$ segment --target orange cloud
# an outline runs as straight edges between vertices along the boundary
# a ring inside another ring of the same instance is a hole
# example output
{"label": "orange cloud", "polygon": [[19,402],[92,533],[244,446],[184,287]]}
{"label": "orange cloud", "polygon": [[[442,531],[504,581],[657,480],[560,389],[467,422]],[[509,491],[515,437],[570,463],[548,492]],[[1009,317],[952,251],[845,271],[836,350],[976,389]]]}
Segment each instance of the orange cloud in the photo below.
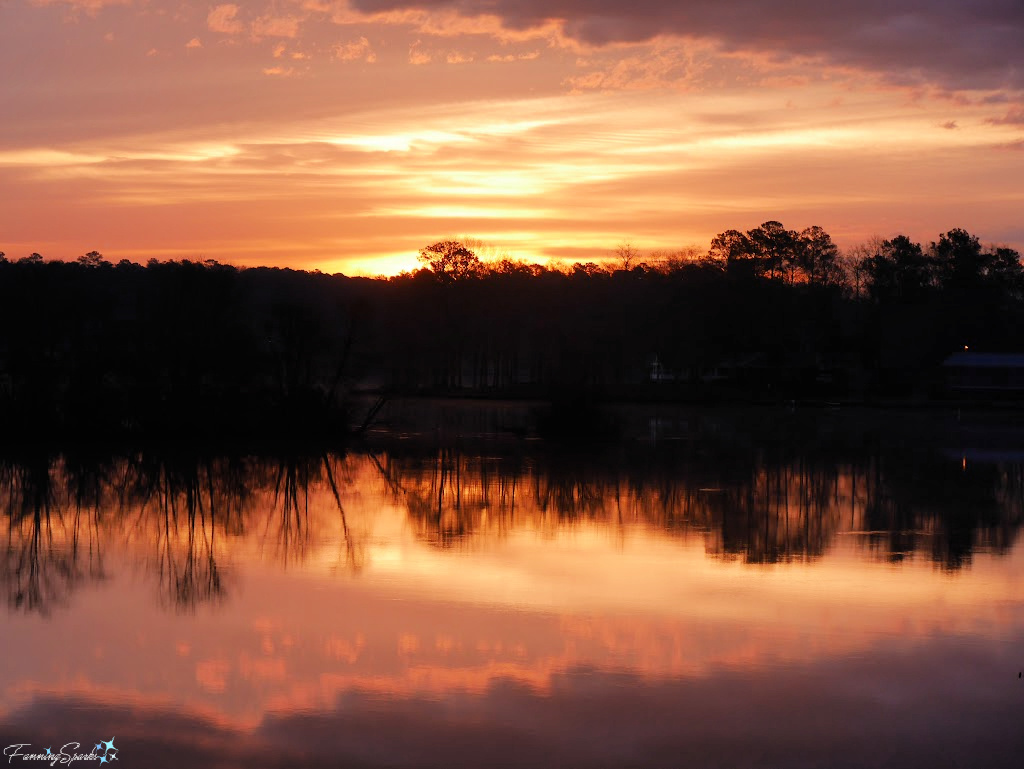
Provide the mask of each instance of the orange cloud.
{"label": "orange cloud", "polygon": [[489,37],[504,44],[540,40],[567,45],[572,45],[561,32],[561,25],[555,20],[540,20],[536,24],[513,27],[506,26],[501,17],[488,13],[464,14],[452,9],[440,8],[405,7],[386,10],[361,10],[345,0],[328,3],[317,0],[308,0],[302,6],[309,11],[328,14],[333,23],[341,25],[374,25],[406,27],[416,34],[439,37],[451,37],[472,36]]}
{"label": "orange cloud", "polygon": [[257,38],[268,37],[276,37],[295,38],[298,34],[299,26],[301,22],[299,18],[288,16],[261,16],[254,20],[251,27],[253,36]]}
{"label": "orange cloud", "polygon": [[534,60],[540,57],[540,51],[535,50],[521,54],[505,54],[507,55],[493,54],[488,56],[486,61],[493,62],[508,62]]}
{"label": "orange cloud", "polygon": [[212,31],[230,35],[241,34],[244,30],[244,26],[238,18],[239,6],[235,4],[220,4],[211,9],[207,17],[207,26]]}
{"label": "orange cloud", "polygon": [[416,40],[409,48],[408,53],[408,62],[412,65],[416,66],[428,64],[432,61],[432,55],[421,48],[421,41]]}
{"label": "orange cloud", "polygon": [[368,63],[374,63],[377,58],[375,53],[366,37],[360,37],[358,40],[336,46],[334,50],[334,58],[340,61],[348,62],[351,61],[364,61]]}
{"label": "orange cloud", "polygon": [[574,90],[631,90],[693,88],[698,87],[711,66],[711,53],[708,46],[693,42],[667,39],[659,39],[653,44],[623,55],[617,50],[605,55],[595,51],[585,59],[577,60],[582,73],[568,77],[566,81]]}

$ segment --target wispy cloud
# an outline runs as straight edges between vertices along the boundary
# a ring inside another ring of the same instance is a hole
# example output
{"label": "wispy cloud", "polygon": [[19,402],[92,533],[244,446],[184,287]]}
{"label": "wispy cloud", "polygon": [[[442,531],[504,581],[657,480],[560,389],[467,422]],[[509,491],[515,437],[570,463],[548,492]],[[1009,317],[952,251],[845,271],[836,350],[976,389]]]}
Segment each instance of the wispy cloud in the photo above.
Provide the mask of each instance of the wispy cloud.
{"label": "wispy cloud", "polygon": [[985,121],[990,124],[997,125],[1024,126],[1024,107],[1014,107],[1000,117],[989,118]]}

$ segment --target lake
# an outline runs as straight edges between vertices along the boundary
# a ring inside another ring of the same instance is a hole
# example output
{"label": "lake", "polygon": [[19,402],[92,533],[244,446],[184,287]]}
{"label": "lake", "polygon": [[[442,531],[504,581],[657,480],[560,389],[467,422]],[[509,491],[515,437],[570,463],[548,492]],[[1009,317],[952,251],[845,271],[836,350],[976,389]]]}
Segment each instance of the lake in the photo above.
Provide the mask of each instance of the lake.
{"label": "lake", "polygon": [[0,615],[0,736],[9,765],[50,765],[60,759],[26,760],[34,754],[81,755],[81,766],[117,761],[125,767],[1019,767],[1024,761],[1024,547],[1024,425],[1016,415],[789,409],[618,409],[605,416],[612,429],[589,441],[544,436],[531,410],[516,405],[392,404],[381,428],[343,454],[290,450],[235,452],[163,447],[124,451],[8,451],[0,461],[0,583],[7,604]]}

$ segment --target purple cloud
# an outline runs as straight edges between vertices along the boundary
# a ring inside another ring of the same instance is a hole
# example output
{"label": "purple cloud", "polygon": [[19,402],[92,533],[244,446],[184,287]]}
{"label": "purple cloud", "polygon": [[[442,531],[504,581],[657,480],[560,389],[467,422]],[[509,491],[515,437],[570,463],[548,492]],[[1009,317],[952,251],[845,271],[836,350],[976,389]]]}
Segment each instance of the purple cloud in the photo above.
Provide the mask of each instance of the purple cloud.
{"label": "purple cloud", "polygon": [[1010,109],[1003,117],[991,118],[985,122],[995,125],[1003,125],[1024,126],[1024,107],[1016,107]]}
{"label": "purple cloud", "polygon": [[662,34],[681,35],[715,41],[725,51],[761,53],[784,58],[799,56],[819,57],[829,64],[880,73],[895,83],[930,84],[952,90],[976,88],[1024,88],[1024,4],[1017,0],[839,0],[830,4],[814,0],[692,0],[668,3],[663,0],[351,0],[352,7],[367,12],[412,8],[453,9],[465,15],[495,14],[510,28],[528,28],[553,19],[561,21],[565,34],[583,43],[595,45],[645,41]]}

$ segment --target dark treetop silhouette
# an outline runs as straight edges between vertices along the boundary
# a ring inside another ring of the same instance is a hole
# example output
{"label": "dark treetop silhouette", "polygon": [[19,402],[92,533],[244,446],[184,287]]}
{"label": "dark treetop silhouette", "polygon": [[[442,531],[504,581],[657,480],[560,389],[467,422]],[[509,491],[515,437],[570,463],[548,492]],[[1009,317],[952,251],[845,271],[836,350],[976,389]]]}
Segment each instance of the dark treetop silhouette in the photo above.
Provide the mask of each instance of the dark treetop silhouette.
{"label": "dark treetop silhouette", "polygon": [[268,268],[238,269],[210,261],[112,265],[94,251],[72,263],[46,262],[37,254],[13,262],[0,255],[0,425],[8,435],[141,437],[174,435],[193,438],[343,435],[351,421],[351,393],[356,387],[384,392],[525,396],[591,402],[607,399],[716,399],[777,402],[792,399],[944,398],[938,365],[955,349],[1016,351],[1024,312],[1024,276],[1017,251],[985,246],[965,230],[953,229],[925,248],[900,235],[843,258],[820,226],[793,232],[774,220],[751,230],[722,232],[702,257],[639,263],[633,246],[617,270],[587,262],[562,271],[507,259],[485,264],[461,241],[440,241],[421,250],[422,270],[388,279],[366,279]]}

